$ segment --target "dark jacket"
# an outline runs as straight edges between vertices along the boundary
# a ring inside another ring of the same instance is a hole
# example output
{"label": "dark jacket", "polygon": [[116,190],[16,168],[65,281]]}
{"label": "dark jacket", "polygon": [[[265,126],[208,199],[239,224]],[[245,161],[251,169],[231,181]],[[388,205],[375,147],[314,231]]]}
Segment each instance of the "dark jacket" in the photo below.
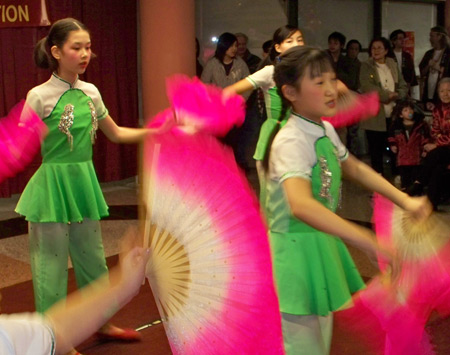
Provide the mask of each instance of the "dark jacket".
{"label": "dark jacket", "polygon": [[388,138],[389,146],[397,146],[397,166],[407,166],[420,165],[422,157],[424,145],[430,142],[430,130],[428,124],[422,120],[417,121],[419,122],[415,122],[409,134],[403,123],[399,121],[394,122],[389,132]]}

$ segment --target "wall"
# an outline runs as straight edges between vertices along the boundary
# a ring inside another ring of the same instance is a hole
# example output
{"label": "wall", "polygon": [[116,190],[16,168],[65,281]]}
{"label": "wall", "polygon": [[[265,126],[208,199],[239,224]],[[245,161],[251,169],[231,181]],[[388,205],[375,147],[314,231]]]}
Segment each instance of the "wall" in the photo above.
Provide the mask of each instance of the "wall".
{"label": "wall", "polygon": [[272,38],[273,32],[280,26],[287,24],[287,19],[283,7],[278,0],[196,0],[196,35],[199,40],[203,60],[213,54],[216,44],[211,41],[212,36],[218,36],[224,32],[244,32],[249,38],[248,48],[251,52],[261,57],[261,47],[264,42]]}

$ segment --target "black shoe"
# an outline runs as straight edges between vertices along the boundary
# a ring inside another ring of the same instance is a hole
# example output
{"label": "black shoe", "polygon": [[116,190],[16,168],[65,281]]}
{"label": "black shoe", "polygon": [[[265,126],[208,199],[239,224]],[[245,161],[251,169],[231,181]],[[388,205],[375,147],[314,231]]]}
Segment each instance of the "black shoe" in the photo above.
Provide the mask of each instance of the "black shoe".
{"label": "black shoe", "polygon": [[411,196],[419,196],[423,195],[423,191],[424,189],[423,185],[419,182],[414,182],[413,184],[409,186],[406,190],[406,193]]}

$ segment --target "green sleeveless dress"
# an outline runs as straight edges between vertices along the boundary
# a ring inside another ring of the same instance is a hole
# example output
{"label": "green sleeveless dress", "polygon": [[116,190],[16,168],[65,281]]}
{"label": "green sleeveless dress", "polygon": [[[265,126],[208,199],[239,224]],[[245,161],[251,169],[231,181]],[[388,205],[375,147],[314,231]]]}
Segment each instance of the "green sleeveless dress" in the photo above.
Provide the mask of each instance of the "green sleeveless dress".
{"label": "green sleeveless dress", "polygon": [[[281,312],[299,315],[317,315],[324,316],[333,311],[343,308],[350,302],[352,293],[364,287],[364,283],[344,243],[338,238],[319,231],[297,219],[291,214],[281,183],[272,180],[267,182],[269,204],[273,218],[269,216],[270,240],[273,262],[274,274],[280,305]],[[335,211],[339,201],[341,178],[341,170],[335,147],[330,139],[325,135],[316,141],[315,146],[317,161],[312,170],[311,180],[313,196],[328,209]]]}
{"label": "green sleeveless dress", "polygon": [[104,199],[94,168],[92,160],[92,148],[98,123],[96,119],[103,119],[107,113],[107,109],[97,103],[103,112],[97,118],[97,111],[92,98],[85,93],[91,91],[94,85],[78,81],[78,86],[72,87],[61,79],[53,75],[49,81],[38,88],[37,92],[43,95],[50,90],[56,92],[61,89],[62,94],[55,99],[56,103],[48,116],[42,119],[48,128],[48,133],[41,147],[42,164],[30,180],[23,192],[16,208],[16,212],[25,216],[27,221],[36,222],[57,222],[62,223],[79,222],[86,218],[93,220],[98,220],[108,215],[108,207]]}

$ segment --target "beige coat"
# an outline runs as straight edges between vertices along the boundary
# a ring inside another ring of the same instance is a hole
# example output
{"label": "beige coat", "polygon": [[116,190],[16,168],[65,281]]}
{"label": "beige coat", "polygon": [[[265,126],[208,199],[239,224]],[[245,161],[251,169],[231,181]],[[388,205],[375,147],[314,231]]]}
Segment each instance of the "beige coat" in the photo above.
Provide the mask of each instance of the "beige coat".
{"label": "beige coat", "polygon": [[[379,94],[381,106],[377,116],[361,122],[360,127],[367,130],[380,131],[387,131],[386,122],[386,116],[383,104],[389,103],[389,91],[384,89],[381,84],[379,76],[374,59],[370,58],[361,64],[360,75],[360,90],[364,93],[375,91]],[[400,99],[405,98],[408,91],[407,85],[398,69],[397,63],[391,58],[387,57],[386,59],[386,63],[392,74],[395,84],[395,90],[398,94]]]}

